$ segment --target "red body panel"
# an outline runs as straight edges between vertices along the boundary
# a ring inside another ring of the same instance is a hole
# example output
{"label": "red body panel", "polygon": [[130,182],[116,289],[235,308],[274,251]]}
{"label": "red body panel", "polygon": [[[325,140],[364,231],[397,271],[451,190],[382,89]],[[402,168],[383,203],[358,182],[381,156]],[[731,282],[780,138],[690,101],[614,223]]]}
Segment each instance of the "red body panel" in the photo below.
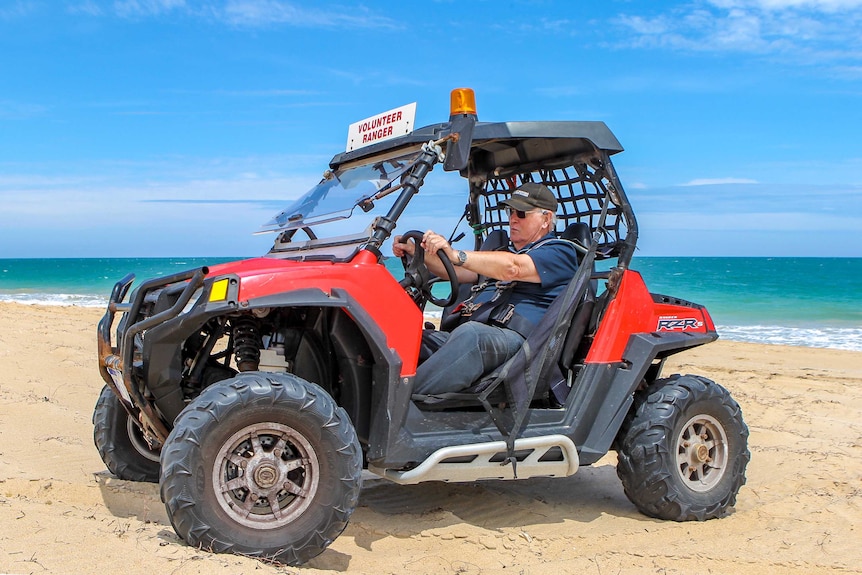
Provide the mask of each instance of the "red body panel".
{"label": "red body panel", "polygon": [[240,277],[239,292],[239,302],[309,288],[317,288],[328,294],[334,289],[343,289],[372,317],[374,323],[385,334],[388,347],[395,350],[402,360],[401,376],[415,375],[422,332],[423,314],[387,269],[369,252],[361,252],[351,262],[335,263],[324,261],[309,261],[303,262],[265,258],[258,258],[212,266],[209,275],[234,274]]}
{"label": "red body panel", "polygon": [[623,274],[617,295],[609,304],[586,359],[587,363],[605,363],[621,361],[631,334],[670,331],[683,331],[693,333],[706,333],[715,331],[714,323],[705,308],[700,307],[696,308],[686,306],[655,302],[639,273],[631,270],[626,270]]}

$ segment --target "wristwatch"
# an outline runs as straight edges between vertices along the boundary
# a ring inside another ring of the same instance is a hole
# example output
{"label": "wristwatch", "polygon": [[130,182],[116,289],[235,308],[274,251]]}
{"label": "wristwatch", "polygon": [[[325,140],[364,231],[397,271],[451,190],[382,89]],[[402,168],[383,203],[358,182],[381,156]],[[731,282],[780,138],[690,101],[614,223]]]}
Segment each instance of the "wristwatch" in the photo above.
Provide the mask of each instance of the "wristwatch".
{"label": "wristwatch", "polygon": [[462,266],[466,263],[467,259],[467,254],[466,252],[462,250],[458,250],[457,255],[457,260],[456,260],[452,263],[457,266]]}

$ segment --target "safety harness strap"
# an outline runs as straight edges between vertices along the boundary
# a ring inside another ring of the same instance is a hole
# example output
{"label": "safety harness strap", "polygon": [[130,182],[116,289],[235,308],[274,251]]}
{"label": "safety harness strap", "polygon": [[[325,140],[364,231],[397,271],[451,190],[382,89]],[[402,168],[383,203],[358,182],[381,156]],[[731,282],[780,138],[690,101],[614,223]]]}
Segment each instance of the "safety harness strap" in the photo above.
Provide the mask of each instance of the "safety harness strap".
{"label": "safety harness strap", "polygon": [[[452,311],[456,313],[460,313],[461,321],[475,321],[512,330],[527,338],[535,326],[534,322],[529,320],[515,311],[515,305],[509,303],[514,288],[519,282],[486,281],[472,288],[472,295]],[[478,303],[472,301],[476,296],[492,285],[496,286],[496,290],[490,301]],[[569,240],[554,238],[548,238],[538,242],[531,246],[515,253],[528,253],[534,249],[552,242],[563,242],[571,244]]]}

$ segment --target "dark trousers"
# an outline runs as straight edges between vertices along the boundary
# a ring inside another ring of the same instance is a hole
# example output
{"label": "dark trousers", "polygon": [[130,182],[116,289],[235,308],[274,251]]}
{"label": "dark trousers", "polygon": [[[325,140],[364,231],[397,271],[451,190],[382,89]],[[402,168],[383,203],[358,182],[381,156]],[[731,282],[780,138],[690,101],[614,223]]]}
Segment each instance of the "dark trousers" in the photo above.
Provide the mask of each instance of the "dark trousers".
{"label": "dark trousers", "polygon": [[477,322],[467,321],[450,332],[427,330],[423,333],[420,354],[420,364],[417,371],[413,393],[432,395],[463,390],[471,385],[483,375],[493,370],[517,353],[524,341],[523,336],[513,330],[492,326]]}

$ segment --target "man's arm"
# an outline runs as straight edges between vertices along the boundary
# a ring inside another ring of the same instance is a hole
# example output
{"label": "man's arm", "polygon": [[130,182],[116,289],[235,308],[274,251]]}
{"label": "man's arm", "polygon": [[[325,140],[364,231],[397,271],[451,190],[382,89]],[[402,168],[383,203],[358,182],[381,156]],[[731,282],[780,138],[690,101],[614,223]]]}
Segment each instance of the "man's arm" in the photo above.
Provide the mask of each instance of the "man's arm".
{"label": "man's arm", "polygon": [[[449,251],[446,252],[454,266],[454,269],[460,283],[472,284],[478,280],[478,274],[470,270],[468,266],[457,266],[458,259],[456,250],[451,250],[451,246]],[[429,270],[435,275],[442,278],[446,278],[447,274],[440,259],[436,253],[436,249],[432,252],[426,245],[424,240],[420,243],[425,250],[425,256],[424,261]],[[397,257],[401,257],[406,254],[413,255],[415,250],[415,245],[412,241],[402,242],[402,236],[394,236],[392,245],[393,254]],[[440,235],[433,234],[442,239],[443,243],[449,244]],[[426,232],[426,237],[433,232]]]}
{"label": "man's arm", "polygon": [[[455,268],[460,281],[467,283],[475,282],[480,275],[504,281],[518,281],[534,283],[540,283],[541,279],[531,257],[526,254],[517,254],[506,251],[466,251],[467,259],[463,266]],[[429,230],[423,237],[422,245],[426,252],[425,260],[429,270],[436,275],[445,277],[445,272],[437,254],[438,250],[443,250],[453,263],[458,261],[458,251],[451,247],[444,237]]]}

